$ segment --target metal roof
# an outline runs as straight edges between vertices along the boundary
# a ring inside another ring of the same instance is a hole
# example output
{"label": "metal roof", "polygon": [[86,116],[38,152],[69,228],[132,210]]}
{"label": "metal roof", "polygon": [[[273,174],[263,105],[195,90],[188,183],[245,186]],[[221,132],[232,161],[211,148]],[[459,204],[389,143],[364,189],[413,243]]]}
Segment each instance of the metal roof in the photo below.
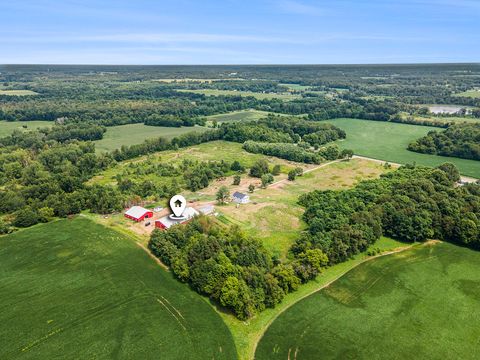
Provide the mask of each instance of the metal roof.
{"label": "metal roof", "polygon": [[246,195],[248,194],[245,194],[238,192],[234,192],[233,197],[236,198],[242,199],[248,196]]}
{"label": "metal roof", "polygon": [[142,217],[145,213],[150,212],[150,210],[148,210],[140,206],[133,206],[125,212],[125,215],[127,215],[137,219]]}

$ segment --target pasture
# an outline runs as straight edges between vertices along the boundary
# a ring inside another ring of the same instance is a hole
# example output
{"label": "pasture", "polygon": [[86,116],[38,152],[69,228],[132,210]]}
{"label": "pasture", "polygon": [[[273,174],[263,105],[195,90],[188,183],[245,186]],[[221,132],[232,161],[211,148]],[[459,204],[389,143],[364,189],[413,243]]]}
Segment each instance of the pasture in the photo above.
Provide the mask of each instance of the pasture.
{"label": "pasture", "polygon": [[[250,195],[251,203],[242,205],[238,208],[233,204],[218,206],[218,210],[222,215],[220,219],[226,223],[238,225],[254,237],[261,240],[270,251],[282,259],[286,258],[288,250],[305,226],[301,218],[304,209],[297,204],[298,197],[303,194],[315,190],[325,190],[329,189],[336,190],[349,188],[355,185],[358,181],[375,178],[386,171],[380,164],[371,161],[360,159],[355,159],[350,161],[337,162],[326,165],[305,167],[305,174],[294,181],[288,181],[283,173],[275,179],[275,183],[265,189],[259,189]],[[228,179],[225,183],[232,193],[236,191],[246,192],[249,184],[254,183],[259,187],[259,181],[244,175],[239,186],[231,185],[232,180]],[[214,184],[203,193],[211,193],[213,201],[215,192],[221,184]]]}
{"label": "pasture", "polygon": [[18,130],[22,131],[33,130],[44,127],[49,127],[53,125],[53,122],[49,121],[15,121],[13,122],[9,121],[0,121],[0,137],[8,136],[8,135],[12,134],[14,130]]}
{"label": "pasture", "polygon": [[172,138],[187,133],[204,131],[208,128],[198,126],[190,127],[167,127],[147,126],[142,123],[138,123],[136,124],[131,124],[108,127],[106,132],[102,140],[95,141],[95,144],[97,152],[105,152],[112,151],[119,148],[123,145],[128,146],[143,143],[146,139],[159,137]]}
{"label": "pasture", "polygon": [[25,96],[38,95],[38,93],[30,90],[4,90],[0,89],[0,96],[4,95],[7,96]]}
{"label": "pasture", "polygon": [[164,270],[130,238],[84,218],[78,217],[72,220],[62,220],[34,227],[0,238],[0,286],[2,290],[0,320],[2,324],[0,328],[0,358],[5,359],[131,359],[135,358],[148,359],[236,359],[236,351],[230,331],[207,302]]}
{"label": "pasture", "polygon": [[454,96],[462,97],[479,98],[480,98],[480,89],[473,89],[475,90],[470,90],[460,93],[459,93]]}
{"label": "pasture", "polygon": [[367,359],[476,359],[480,350],[480,327],[480,283],[478,277],[480,269],[480,253],[472,250],[445,243],[423,245],[397,254],[382,257],[363,263],[320,291],[298,302],[279,316],[268,329],[259,343],[255,355],[255,359],[319,359]]}
{"label": "pasture", "polygon": [[454,163],[463,175],[471,176],[476,178],[480,178],[480,161],[416,153],[407,150],[408,144],[414,140],[426,135],[429,131],[440,130],[432,127],[376,121],[353,119],[336,119],[326,121],[346,130],[347,138],[336,143],[342,148],[348,148],[354,150],[355,154],[382,160],[404,164],[409,163],[415,163],[419,165],[430,166],[434,167],[447,162]]}
{"label": "pasture", "polygon": [[223,90],[211,89],[206,89],[186,90],[180,89],[179,92],[189,92],[203,94],[209,96],[252,96],[260,100],[267,99],[275,99],[273,98],[281,99],[286,101],[295,99],[300,97],[300,95],[289,93],[266,93],[246,91]]}
{"label": "pasture", "polygon": [[219,123],[231,122],[242,121],[255,121],[265,117],[269,114],[269,112],[256,110],[243,110],[237,111],[227,113],[208,116],[206,117],[209,122],[215,120]]}

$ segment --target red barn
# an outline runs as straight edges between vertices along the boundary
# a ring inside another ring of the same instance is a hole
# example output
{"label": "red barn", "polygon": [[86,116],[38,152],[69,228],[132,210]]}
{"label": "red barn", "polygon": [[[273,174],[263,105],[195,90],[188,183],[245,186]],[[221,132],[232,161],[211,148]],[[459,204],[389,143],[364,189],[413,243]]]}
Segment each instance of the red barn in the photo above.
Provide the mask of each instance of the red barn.
{"label": "red barn", "polygon": [[153,212],[149,210],[139,206],[133,206],[124,213],[125,217],[133,220],[137,222],[143,221],[144,219],[153,217]]}

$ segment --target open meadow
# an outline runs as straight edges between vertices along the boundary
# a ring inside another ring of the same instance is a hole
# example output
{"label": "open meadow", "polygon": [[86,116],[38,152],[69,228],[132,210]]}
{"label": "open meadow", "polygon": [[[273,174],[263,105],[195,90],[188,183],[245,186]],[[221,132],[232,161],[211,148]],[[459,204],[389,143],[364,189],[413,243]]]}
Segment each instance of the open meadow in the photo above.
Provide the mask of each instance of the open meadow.
{"label": "open meadow", "polygon": [[0,137],[4,137],[10,135],[15,130],[25,131],[29,130],[33,130],[44,127],[49,127],[53,125],[53,122],[49,121],[13,121],[15,122],[9,121],[0,121]]}
{"label": "open meadow", "polygon": [[266,117],[269,113],[265,111],[255,110],[239,110],[241,111],[236,111],[222,114],[212,115],[206,117],[209,122],[215,120],[219,123],[233,122],[240,121],[255,121],[260,119]]}
{"label": "open meadow", "polygon": [[464,175],[471,176],[476,178],[480,178],[480,161],[424,154],[408,151],[407,147],[410,142],[426,135],[429,131],[440,130],[432,127],[376,121],[353,119],[336,119],[326,121],[346,131],[347,135],[347,139],[336,142],[340,147],[351,149],[358,155],[369,157],[382,160],[404,164],[409,163],[415,163],[419,165],[430,166],[434,167],[447,162],[455,164],[463,176]]}
{"label": "open meadow", "polygon": [[30,90],[16,90],[2,89],[0,86],[0,96],[4,95],[7,96],[26,96],[37,95],[39,94],[35,92]]}
{"label": "open meadow", "polygon": [[381,359],[476,359],[480,350],[478,339],[480,335],[480,284],[478,278],[480,253],[450,244],[443,243],[418,246],[413,249],[365,262],[322,290],[297,303],[278,317],[269,328],[259,344],[255,355],[255,359],[319,359]]}
{"label": "open meadow", "polygon": [[267,99],[274,99],[291,100],[295,99],[300,98],[300,95],[289,93],[266,93],[246,91],[225,90],[209,89],[186,90],[180,89],[179,92],[188,92],[202,94],[209,96],[251,96],[256,98],[260,100]]}
{"label": "open meadow", "polygon": [[463,97],[476,98],[480,98],[480,89],[476,89],[474,90],[470,90],[460,93],[459,93],[454,96]]}
{"label": "open meadow", "polygon": [[208,128],[198,126],[190,127],[171,127],[149,126],[140,123],[136,124],[131,124],[108,127],[103,139],[96,141],[95,142],[97,152],[111,151],[119,148],[123,145],[128,146],[141,143],[150,138],[164,137],[169,139],[190,132],[199,132],[204,131]]}
{"label": "open meadow", "polygon": [[159,359],[236,359],[236,352],[230,331],[208,303],[185,285],[176,280],[130,238],[84,218],[78,217],[72,220],[62,220],[38,226],[9,235],[0,237],[0,287],[2,291],[0,298],[0,307],[5,310],[0,313],[0,359],[7,359]]}

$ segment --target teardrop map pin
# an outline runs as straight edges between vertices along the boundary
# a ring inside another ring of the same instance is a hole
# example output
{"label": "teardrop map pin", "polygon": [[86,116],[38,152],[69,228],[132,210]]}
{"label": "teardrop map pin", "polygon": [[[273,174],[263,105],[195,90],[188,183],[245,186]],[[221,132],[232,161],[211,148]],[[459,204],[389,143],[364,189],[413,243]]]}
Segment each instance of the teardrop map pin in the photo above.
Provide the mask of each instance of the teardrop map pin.
{"label": "teardrop map pin", "polygon": [[184,218],[183,214],[186,208],[187,203],[185,198],[181,195],[174,195],[170,200],[169,204],[173,214],[170,215],[170,218],[175,219],[182,219]]}

